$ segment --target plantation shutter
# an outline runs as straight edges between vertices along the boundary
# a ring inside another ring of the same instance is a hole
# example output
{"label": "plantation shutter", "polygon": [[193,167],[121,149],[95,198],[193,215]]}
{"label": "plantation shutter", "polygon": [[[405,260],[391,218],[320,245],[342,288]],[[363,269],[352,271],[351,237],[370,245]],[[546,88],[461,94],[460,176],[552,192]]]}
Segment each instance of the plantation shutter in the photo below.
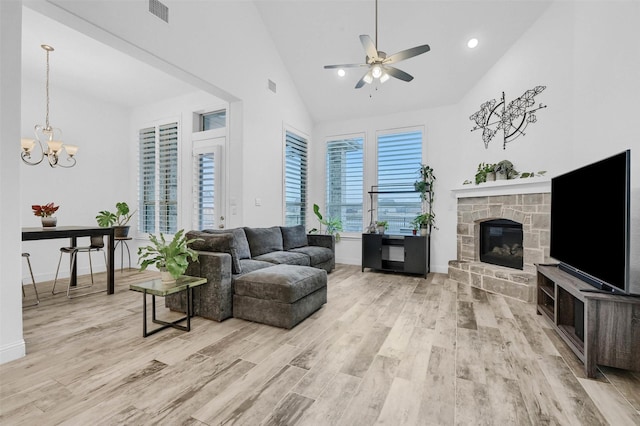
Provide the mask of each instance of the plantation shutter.
{"label": "plantation shutter", "polygon": [[215,172],[215,155],[212,151],[195,155],[195,159],[196,181],[194,187],[197,191],[194,198],[194,209],[196,217],[197,229],[211,229],[215,227]]}
{"label": "plantation shutter", "polygon": [[174,122],[139,130],[139,228],[140,232],[174,234],[177,230],[178,172],[178,123]]}
{"label": "plantation shutter", "polygon": [[378,190],[382,192],[387,191],[406,191],[406,193],[378,194],[378,208],[376,216],[378,221],[388,221],[388,234],[409,233],[413,226],[411,222],[421,211],[421,202],[419,194],[414,192],[413,184],[419,177],[418,171],[422,163],[422,131],[412,131],[401,133],[378,135]]}
{"label": "plantation shutter", "polygon": [[159,224],[160,232],[168,234],[174,234],[177,230],[177,212],[178,190],[178,123],[176,122],[159,126],[159,159],[158,163],[159,169]]}
{"label": "plantation shutter", "polygon": [[331,141],[327,142],[326,165],[327,186],[326,203],[326,216],[333,219],[340,218],[344,232],[362,232],[363,228],[362,220],[363,216],[363,137]]}
{"label": "plantation shutter", "polygon": [[153,127],[139,130],[139,217],[139,231],[146,233],[155,233],[156,197],[155,191],[156,185],[155,175],[156,169],[156,136],[155,127]]}
{"label": "plantation shutter", "polygon": [[307,140],[289,131],[286,131],[285,151],[285,224],[288,226],[301,224],[305,226],[306,208],[307,168]]}

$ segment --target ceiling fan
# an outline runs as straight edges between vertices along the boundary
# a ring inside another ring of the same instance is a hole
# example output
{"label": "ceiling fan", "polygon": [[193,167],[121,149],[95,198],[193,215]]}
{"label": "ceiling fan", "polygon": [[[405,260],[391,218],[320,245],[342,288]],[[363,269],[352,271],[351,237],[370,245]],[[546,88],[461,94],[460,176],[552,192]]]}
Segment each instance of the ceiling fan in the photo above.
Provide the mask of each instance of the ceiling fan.
{"label": "ceiling fan", "polygon": [[428,52],[431,48],[426,44],[404,50],[389,56],[384,52],[378,50],[378,0],[375,0],[375,45],[369,35],[360,35],[359,37],[366,54],[365,64],[350,64],[328,65],[324,66],[325,69],[337,69],[363,67],[368,67],[369,69],[365,75],[357,82],[355,88],[358,89],[364,86],[364,84],[371,84],[374,79],[379,79],[381,83],[386,82],[391,76],[406,82],[413,80],[413,76],[391,65],[406,59]]}

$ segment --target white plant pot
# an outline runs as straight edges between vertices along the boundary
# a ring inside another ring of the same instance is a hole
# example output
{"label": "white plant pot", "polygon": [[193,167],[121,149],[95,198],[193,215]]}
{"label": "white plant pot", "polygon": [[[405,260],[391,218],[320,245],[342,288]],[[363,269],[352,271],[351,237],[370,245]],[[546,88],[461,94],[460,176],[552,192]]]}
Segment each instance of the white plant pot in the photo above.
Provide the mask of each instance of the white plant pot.
{"label": "white plant pot", "polygon": [[161,280],[163,284],[168,284],[175,283],[176,279],[171,275],[169,271],[165,269],[161,269],[160,272],[161,276]]}

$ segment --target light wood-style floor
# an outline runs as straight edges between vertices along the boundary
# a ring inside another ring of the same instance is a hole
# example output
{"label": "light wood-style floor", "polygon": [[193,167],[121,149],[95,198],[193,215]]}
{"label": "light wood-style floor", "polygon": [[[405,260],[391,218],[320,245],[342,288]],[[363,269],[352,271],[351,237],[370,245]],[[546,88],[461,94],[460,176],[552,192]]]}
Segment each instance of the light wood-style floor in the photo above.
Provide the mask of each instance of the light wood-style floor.
{"label": "light wood-style floor", "polygon": [[[142,339],[142,294],[128,291],[129,284],[149,277],[154,273],[116,272],[116,295],[100,294],[69,300],[63,294],[46,296],[40,306],[23,310],[27,357],[0,366],[0,424],[49,425],[129,424],[198,425],[238,424],[253,425],[423,425],[484,424],[507,425],[640,425],[640,374],[605,368],[597,380],[585,379],[581,364],[535,311],[536,307],[455,283],[442,274],[430,274],[429,279],[362,271],[358,266],[339,265],[329,277],[329,301],[322,309],[290,331],[234,319],[219,323],[195,317],[189,333],[171,329]],[[43,283],[38,285],[43,296],[52,283]]]}

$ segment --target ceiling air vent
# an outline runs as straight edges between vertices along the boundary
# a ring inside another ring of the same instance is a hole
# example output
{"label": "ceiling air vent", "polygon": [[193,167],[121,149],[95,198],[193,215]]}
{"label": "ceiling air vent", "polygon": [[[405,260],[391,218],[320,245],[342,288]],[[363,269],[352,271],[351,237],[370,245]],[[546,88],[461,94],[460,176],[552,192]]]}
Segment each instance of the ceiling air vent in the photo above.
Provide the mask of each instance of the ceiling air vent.
{"label": "ceiling air vent", "polygon": [[168,7],[162,3],[158,0],[149,0],[149,11],[156,16],[168,23]]}
{"label": "ceiling air vent", "polygon": [[271,92],[276,93],[276,83],[273,81],[269,79],[268,80],[268,87]]}

